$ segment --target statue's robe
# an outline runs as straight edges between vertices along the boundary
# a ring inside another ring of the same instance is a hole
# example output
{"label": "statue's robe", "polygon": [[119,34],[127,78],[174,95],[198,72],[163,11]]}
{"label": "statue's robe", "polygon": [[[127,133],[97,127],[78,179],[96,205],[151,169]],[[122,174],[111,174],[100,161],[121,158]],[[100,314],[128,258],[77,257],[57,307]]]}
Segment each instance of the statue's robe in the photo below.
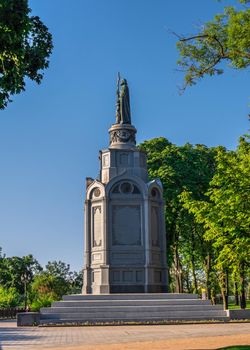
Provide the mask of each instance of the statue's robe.
{"label": "statue's robe", "polygon": [[129,91],[128,86],[125,84],[124,86],[123,84],[120,94],[120,112],[121,120],[120,122],[124,124],[131,124],[130,104]]}

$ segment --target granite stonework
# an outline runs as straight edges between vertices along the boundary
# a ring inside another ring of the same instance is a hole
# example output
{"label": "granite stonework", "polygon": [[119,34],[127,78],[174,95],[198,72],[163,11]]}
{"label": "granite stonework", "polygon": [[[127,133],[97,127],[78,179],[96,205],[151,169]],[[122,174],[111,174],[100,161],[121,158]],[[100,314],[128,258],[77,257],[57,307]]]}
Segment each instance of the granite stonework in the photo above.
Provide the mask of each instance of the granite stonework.
{"label": "granite stonework", "polygon": [[235,309],[231,310],[227,310],[227,316],[232,320],[250,320],[250,309]]}
{"label": "granite stonework", "polygon": [[51,308],[41,308],[41,314],[40,325],[71,325],[112,324],[125,324],[133,322],[142,324],[155,323],[168,323],[180,321],[182,322],[199,321],[220,321],[225,322],[230,320],[222,305],[211,305],[210,301],[198,299],[197,295],[192,294],[156,293],[116,294],[103,294],[95,295],[91,294],[81,295],[70,295],[64,296],[62,301],[57,302],[53,302]]}
{"label": "granite stonework", "polygon": [[85,215],[85,241],[83,294],[124,293],[152,293],[167,292],[166,240],[165,235],[163,189],[159,178],[149,182],[145,153],[136,147],[136,130],[134,126],[128,123],[116,123],[109,128],[110,140],[109,148],[100,151],[100,177],[95,180],[87,177],[86,186]]}
{"label": "granite stonework", "polygon": [[40,312],[22,312],[17,314],[17,325],[18,327],[27,326],[36,326],[40,324]]}

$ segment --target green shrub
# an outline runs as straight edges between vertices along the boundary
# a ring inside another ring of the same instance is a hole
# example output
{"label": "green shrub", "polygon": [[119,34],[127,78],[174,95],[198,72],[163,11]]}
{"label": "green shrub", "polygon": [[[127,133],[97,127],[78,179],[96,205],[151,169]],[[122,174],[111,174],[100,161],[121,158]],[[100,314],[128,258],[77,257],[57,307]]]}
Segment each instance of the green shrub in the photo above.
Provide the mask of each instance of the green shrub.
{"label": "green shrub", "polygon": [[44,294],[43,295],[39,295],[36,299],[33,300],[30,306],[32,312],[33,311],[38,311],[43,307],[50,307],[52,302],[56,300],[56,298],[54,298],[50,295]]}
{"label": "green shrub", "polygon": [[0,286],[0,308],[6,308],[15,307],[19,305],[20,300],[20,296],[16,290],[15,288],[5,288]]}

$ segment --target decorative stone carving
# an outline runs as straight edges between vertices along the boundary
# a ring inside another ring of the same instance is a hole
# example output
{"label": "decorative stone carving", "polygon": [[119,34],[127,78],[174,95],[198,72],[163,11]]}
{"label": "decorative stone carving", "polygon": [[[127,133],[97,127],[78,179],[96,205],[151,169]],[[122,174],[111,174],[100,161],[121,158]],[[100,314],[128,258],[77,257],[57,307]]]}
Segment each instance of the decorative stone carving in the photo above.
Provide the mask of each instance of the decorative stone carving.
{"label": "decorative stone carving", "polygon": [[151,234],[152,246],[159,246],[159,208],[154,206],[152,206],[151,209]]}
{"label": "decorative stone carving", "polygon": [[100,189],[98,188],[97,187],[94,191],[94,197],[99,197],[101,193]]}
{"label": "decorative stone carving", "polygon": [[119,142],[124,143],[128,142],[130,143],[134,143],[136,142],[135,137],[135,132],[131,130],[112,130],[110,134],[110,144]]}
{"label": "decorative stone carving", "polygon": [[130,182],[126,181],[118,183],[114,186],[111,192],[113,195],[113,193],[117,195],[118,193],[119,195],[126,194],[134,194],[139,195],[140,193],[140,191],[138,187],[134,184]]}
{"label": "decorative stone carving", "polygon": [[137,131],[133,125],[129,124],[113,124],[111,128],[109,129],[110,139],[110,146],[114,148],[116,148],[131,149],[131,147],[135,147],[136,142],[135,135]]}
{"label": "decorative stone carving", "polygon": [[131,183],[127,182],[124,182],[120,184],[120,192],[125,193],[127,193],[128,194],[133,192],[133,185]]}
{"label": "decorative stone carving", "polygon": [[96,247],[101,246],[102,244],[102,219],[101,210],[101,206],[94,206],[93,209],[93,246]]}

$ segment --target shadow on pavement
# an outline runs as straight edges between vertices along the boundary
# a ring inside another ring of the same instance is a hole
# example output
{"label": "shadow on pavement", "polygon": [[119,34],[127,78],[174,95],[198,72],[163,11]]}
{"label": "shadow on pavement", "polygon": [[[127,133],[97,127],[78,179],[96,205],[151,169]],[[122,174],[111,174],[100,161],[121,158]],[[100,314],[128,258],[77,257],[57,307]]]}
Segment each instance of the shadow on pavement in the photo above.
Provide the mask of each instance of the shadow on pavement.
{"label": "shadow on pavement", "polygon": [[0,350],[15,346],[16,345],[21,346],[23,340],[25,343],[25,345],[29,345],[26,343],[33,340],[37,340],[41,338],[42,337],[36,334],[32,334],[32,331],[31,331],[26,328],[17,328],[16,326],[16,322],[6,321],[4,323],[4,326],[2,322],[0,324]]}

